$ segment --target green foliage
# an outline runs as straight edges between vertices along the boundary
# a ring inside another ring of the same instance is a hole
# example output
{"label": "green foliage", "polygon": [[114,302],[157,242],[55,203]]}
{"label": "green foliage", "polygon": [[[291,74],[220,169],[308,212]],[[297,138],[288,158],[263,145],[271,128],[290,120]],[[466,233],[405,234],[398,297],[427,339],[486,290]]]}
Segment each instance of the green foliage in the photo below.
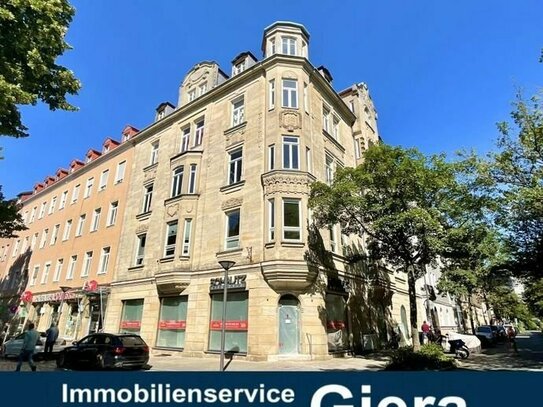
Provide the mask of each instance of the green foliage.
{"label": "green foliage", "polygon": [[45,102],[51,110],[77,110],[66,99],[66,94],[77,94],[80,84],[71,71],[55,62],[57,58],[71,47],[63,39],[74,14],[74,10],[67,0],[5,0],[0,3],[0,64],[0,134],[17,137],[28,136],[27,129],[22,122],[18,105],[34,105],[39,101]]}
{"label": "green foliage", "polygon": [[426,344],[421,346],[420,351],[416,352],[410,347],[401,348],[395,351],[391,356],[391,360],[384,370],[401,371],[430,370],[450,370],[456,368],[456,363],[453,358],[445,355],[441,346],[434,344]]}
{"label": "green foliage", "polygon": [[543,320],[543,277],[538,279],[532,279],[527,282],[526,287],[524,294],[524,300],[533,314],[539,318]]}
{"label": "green foliage", "polygon": [[15,201],[5,201],[2,191],[2,187],[0,185],[0,238],[7,238],[16,237],[15,232],[25,230],[27,229],[23,222],[21,217],[18,212],[19,208]]}

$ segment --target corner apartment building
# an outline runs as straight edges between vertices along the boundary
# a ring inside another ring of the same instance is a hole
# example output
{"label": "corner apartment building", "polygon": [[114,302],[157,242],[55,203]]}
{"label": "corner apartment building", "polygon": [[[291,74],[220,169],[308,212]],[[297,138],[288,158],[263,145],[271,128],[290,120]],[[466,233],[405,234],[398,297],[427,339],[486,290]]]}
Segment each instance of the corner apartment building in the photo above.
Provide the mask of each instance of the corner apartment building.
{"label": "corner apartment building", "polygon": [[53,322],[59,325],[60,336],[66,339],[77,339],[102,328],[117,256],[132,164],[133,146],[129,141],[138,132],[134,127],[126,126],[122,133],[122,141],[106,138],[100,151],[89,149],[83,161],[74,159],[67,169],[61,168],[53,176],[47,176],[43,182],[37,183],[31,192],[19,194],[20,212],[28,229],[19,233],[18,237],[0,241],[0,319],[9,325],[10,333],[21,332],[28,322],[33,321],[39,331],[45,331]]}
{"label": "corner apartment building", "polygon": [[[279,21],[265,28],[262,43],[263,60],[259,60],[250,52],[242,52],[232,60],[231,75],[227,75],[214,61],[199,62],[187,73],[180,87],[178,105],[163,103],[157,108],[156,121],[133,138],[134,156],[115,277],[108,302],[105,330],[112,332],[138,332],[152,348],[193,356],[212,356],[219,352],[222,321],[223,286],[227,284],[226,350],[257,360],[280,358],[324,358],[378,337],[387,338],[388,323],[408,325],[406,309],[408,305],[405,277],[382,269],[368,284],[364,267],[349,271],[343,252],[354,245],[363,251],[363,243],[342,234],[338,226],[321,232],[313,227],[307,203],[311,183],[318,180],[330,183],[337,168],[356,165],[369,144],[379,142],[375,111],[367,87],[360,83],[339,93],[333,89],[331,73],[324,67],[315,68],[309,60],[309,32],[300,24]],[[218,261],[234,261],[227,282]],[[368,299],[378,305],[367,306]]]}

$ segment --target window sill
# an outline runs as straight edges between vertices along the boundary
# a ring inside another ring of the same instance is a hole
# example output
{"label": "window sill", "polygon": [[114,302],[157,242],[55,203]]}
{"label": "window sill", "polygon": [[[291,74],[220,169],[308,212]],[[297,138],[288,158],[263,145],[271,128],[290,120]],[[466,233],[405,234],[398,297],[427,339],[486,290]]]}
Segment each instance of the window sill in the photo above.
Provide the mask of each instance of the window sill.
{"label": "window sill", "polygon": [[149,211],[141,213],[137,215],[136,214],[136,219],[139,220],[143,220],[148,219],[151,215],[152,211]]}
{"label": "window sill", "polygon": [[281,242],[281,246],[286,247],[298,248],[302,248],[305,246],[305,242],[301,241],[288,241],[282,240]]}
{"label": "window sill", "polygon": [[339,141],[337,140],[330,134],[325,130],[323,128],[323,135],[338,148],[341,152],[345,153],[345,148],[341,145]]}
{"label": "window sill", "polygon": [[184,262],[190,261],[190,256],[188,255],[181,255],[180,257],[179,255],[179,260],[180,260]]}
{"label": "window sill", "polygon": [[158,162],[151,164],[143,168],[143,171],[146,172],[150,171],[150,170],[154,169],[158,166]]}
{"label": "window sill", "polygon": [[234,192],[240,190],[244,186],[246,181],[245,180],[241,180],[241,181],[231,184],[224,186],[220,188],[220,192],[229,193]]}
{"label": "window sill", "polygon": [[199,154],[203,154],[203,150],[193,150],[189,149],[178,153],[170,158],[170,163],[186,155],[193,153]]}
{"label": "window sill", "polygon": [[[180,348],[176,347],[158,346],[156,346],[151,349],[155,350],[159,350],[174,351],[180,352],[184,351],[184,347]],[[181,331],[180,329],[179,331]]]}
{"label": "window sill", "polygon": [[241,254],[243,249],[242,247],[238,247],[240,248],[226,249],[220,252],[217,252],[216,255],[217,257],[221,257],[228,256],[234,254]]}
{"label": "window sill", "polygon": [[229,135],[243,129],[247,126],[247,121],[245,121],[237,125],[233,126],[228,129],[224,131],[224,135]]}
{"label": "window sill", "polygon": [[122,179],[120,180],[115,181],[114,185],[117,185],[122,183],[124,181]]}
{"label": "window sill", "polygon": [[197,199],[199,198],[199,194],[180,194],[180,195],[166,199],[165,201],[164,199],[164,205],[168,205],[172,203],[174,203],[178,201],[192,199]]}
{"label": "window sill", "polygon": [[158,259],[158,262],[162,264],[165,263],[169,263],[174,261],[174,257],[173,255],[171,256],[165,257]]}
{"label": "window sill", "polygon": [[[234,354],[238,356],[247,356],[247,352],[242,352],[228,351],[226,349],[224,353],[227,355],[230,354]],[[206,354],[213,354],[220,355],[221,353],[221,351],[208,350],[203,352]],[[246,331],[237,331],[240,332],[248,332]]]}
{"label": "window sill", "polygon": [[273,242],[271,242],[265,243],[265,248],[271,248],[275,247],[276,243],[274,240]]}
{"label": "window sill", "polygon": [[141,265],[137,265],[129,267],[128,268],[127,270],[130,272],[134,272],[143,270],[144,266],[142,263]]}

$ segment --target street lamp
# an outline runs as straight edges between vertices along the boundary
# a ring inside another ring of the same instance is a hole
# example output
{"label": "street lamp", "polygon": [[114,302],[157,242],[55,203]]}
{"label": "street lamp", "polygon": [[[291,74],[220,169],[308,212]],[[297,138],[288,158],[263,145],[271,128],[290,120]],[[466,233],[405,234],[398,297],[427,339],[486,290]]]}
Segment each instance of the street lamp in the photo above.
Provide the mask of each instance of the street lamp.
{"label": "street lamp", "polygon": [[228,270],[235,265],[234,261],[227,260],[223,260],[218,262],[224,270],[224,276],[223,299],[222,317],[221,328],[221,338],[220,361],[220,372],[224,371],[225,342],[225,333],[226,315],[227,293]]}
{"label": "street lamp", "polygon": [[65,299],[65,293],[70,290],[72,289],[72,287],[66,286],[60,286],[60,288],[62,292],[61,304],[60,305],[58,316],[56,323],[57,327],[58,327],[63,309],[63,307]]}

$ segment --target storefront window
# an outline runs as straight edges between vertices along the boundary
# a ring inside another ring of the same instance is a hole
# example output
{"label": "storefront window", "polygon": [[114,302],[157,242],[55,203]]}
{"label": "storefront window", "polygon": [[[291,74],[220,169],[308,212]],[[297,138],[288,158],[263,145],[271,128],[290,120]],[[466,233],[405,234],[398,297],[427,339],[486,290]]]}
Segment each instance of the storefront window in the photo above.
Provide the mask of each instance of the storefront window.
{"label": "storefront window", "polygon": [[348,333],[346,317],[346,302],[344,296],[336,294],[327,293],[325,302],[327,314],[327,325],[328,347],[329,352],[333,352],[348,349]]}
{"label": "storefront window", "polygon": [[160,319],[158,325],[157,346],[165,347],[184,348],[188,296],[182,296],[180,297],[161,298],[161,302]]}
{"label": "storefront window", "polygon": [[[225,352],[236,352],[247,353],[248,311],[248,294],[245,290],[244,292],[228,292],[227,297],[225,332]],[[222,318],[223,294],[211,294],[211,315],[210,324],[209,351],[220,351],[221,340]]]}
{"label": "storefront window", "polygon": [[76,335],[78,327],[80,313],[79,315],[78,308],[79,308],[77,303],[73,304],[68,304],[67,312],[68,312],[66,321],[65,326],[64,336],[68,338],[74,338]]}
{"label": "storefront window", "polygon": [[123,310],[121,322],[119,331],[122,333],[131,333],[140,334],[143,307],[144,299],[136,299],[134,300],[127,300],[123,301]]}

